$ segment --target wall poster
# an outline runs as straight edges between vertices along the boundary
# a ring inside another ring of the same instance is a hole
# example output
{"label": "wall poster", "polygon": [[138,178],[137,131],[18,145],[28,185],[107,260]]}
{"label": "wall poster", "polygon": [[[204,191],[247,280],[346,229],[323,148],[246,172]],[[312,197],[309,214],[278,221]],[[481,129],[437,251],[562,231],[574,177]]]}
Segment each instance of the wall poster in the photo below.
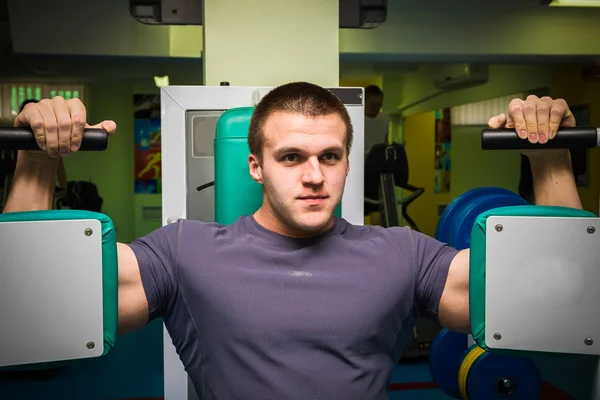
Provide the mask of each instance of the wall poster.
{"label": "wall poster", "polygon": [[134,178],[136,194],[146,193],[157,194],[161,194],[161,131],[160,108],[160,95],[156,94],[136,94],[134,97],[134,120],[135,142],[134,146],[135,158]]}
{"label": "wall poster", "polygon": [[435,157],[434,176],[435,180],[434,189],[434,193],[446,193],[450,191],[451,177],[451,111],[449,107],[441,110],[437,110],[435,114]]}

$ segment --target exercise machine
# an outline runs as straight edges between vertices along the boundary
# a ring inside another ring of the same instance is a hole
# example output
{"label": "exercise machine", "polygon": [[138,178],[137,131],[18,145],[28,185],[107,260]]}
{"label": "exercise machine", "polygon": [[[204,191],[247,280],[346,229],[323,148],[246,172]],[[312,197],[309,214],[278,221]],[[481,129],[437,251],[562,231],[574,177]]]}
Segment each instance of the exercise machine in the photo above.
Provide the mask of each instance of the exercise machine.
{"label": "exercise machine", "polygon": [[[454,199],[442,215],[435,236],[459,249],[470,248],[470,314],[471,336],[443,329],[435,338],[430,354],[430,372],[438,387],[450,397],[460,399],[600,399],[599,349],[595,341],[600,333],[600,326],[593,310],[600,304],[600,296],[595,288],[600,279],[597,263],[600,258],[597,246],[596,232],[600,225],[597,215],[586,211],[562,207],[529,205],[521,196],[502,188],[476,188]],[[548,148],[595,147],[599,145],[600,129],[590,128],[562,128],[556,140],[547,144]],[[538,148],[508,130],[484,129],[482,136],[482,150],[517,150]]]}
{"label": "exercise machine", "polygon": [[[577,386],[584,389],[581,399],[597,397],[599,325],[594,317],[599,300],[595,283],[600,280],[595,264],[600,256],[595,235],[600,225],[594,215],[577,210],[522,205],[496,208],[480,213],[471,227],[471,323],[474,335],[467,337],[468,350],[457,362],[459,369],[456,375],[461,398],[489,399],[501,390],[502,396],[516,399],[528,393],[539,394],[542,390],[535,386],[523,393],[520,382],[535,381],[538,376],[557,385],[562,377],[551,376],[550,368],[566,357],[586,370],[577,376]],[[84,211],[52,210],[4,214],[0,216],[0,317],[3,323],[0,333],[0,367],[5,370],[42,369],[60,366],[75,368],[91,363],[100,368],[119,367],[104,362],[116,351],[116,246],[113,224],[106,215]],[[246,87],[166,87],[161,91],[163,112],[162,126],[164,170],[163,225],[184,218],[225,223],[257,206],[259,189],[242,170],[248,151],[244,146],[252,108],[270,88]],[[332,89],[346,104],[357,131],[348,184],[338,213],[352,223],[362,224],[363,210],[362,89]],[[169,400],[188,400],[196,397],[166,331],[164,337],[164,399]],[[551,146],[596,147],[600,133],[594,128],[561,129]],[[484,131],[483,147],[519,149],[528,146],[509,130]],[[31,132],[20,130],[0,131],[0,148],[35,146]],[[84,134],[82,150],[92,150],[93,136],[98,133],[95,150],[106,148],[106,134],[88,131]],[[113,383],[96,381],[85,398],[118,398],[105,391]],[[66,377],[58,377],[41,390],[50,388],[53,394],[74,384]],[[518,361],[545,358],[546,363],[535,363],[539,374],[525,363],[492,363],[503,356]],[[231,186],[243,185],[244,196],[222,196],[231,191]],[[545,238],[531,245],[531,237]],[[477,384],[487,391],[480,392],[472,387]],[[580,362],[585,355],[592,363]],[[215,145],[212,151],[202,144]],[[485,375],[491,368],[498,373]]]}
{"label": "exercise machine", "polygon": [[[415,230],[419,230],[416,224],[408,214],[407,209],[409,205],[424,193],[424,188],[412,186],[409,182],[409,167],[404,145],[397,143],[388,145],[382,144],[375,145],[368,154],[365,163],[365,209],[381,212],[384,227],[400,226],[400,219],[398,213],[398,206],[400,206],[403,219]],[[395,192],[397,188],[410,192],[410,194],[398,199]]]}

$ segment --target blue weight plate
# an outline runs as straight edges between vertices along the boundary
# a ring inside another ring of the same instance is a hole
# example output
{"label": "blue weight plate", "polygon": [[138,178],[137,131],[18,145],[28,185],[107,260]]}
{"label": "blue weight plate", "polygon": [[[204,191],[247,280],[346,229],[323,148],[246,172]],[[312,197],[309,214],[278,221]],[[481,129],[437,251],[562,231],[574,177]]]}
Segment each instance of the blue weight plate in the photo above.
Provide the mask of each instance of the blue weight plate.
{"label": "blue weight plate", "polygon": [[451,331],[447,329],[442,329],[436,336],[431,346],[429,360],[429,367],[433,380],[440,389],[447,395],[460,400],[460,393],[458,385],[458,374],[464,352],[468,349],[468,336],[465,334]]}
{"label": "blue weight plate", "polygon": [[477,188],[468,191],[458,196],[447,205],[438,222],[436,229],[435,237],[439,240],[450,244],[449,239],[450,230],[448,228],[454,216],[465,204],[469,202],[481,192],[485,191],[485,188]]}
{"label": "blue weight plate", "polygon": [[519,206],[528,204],[522,197],[510,192],[510,194],[490,194],[480,197],[475,201],[463,207],[461,215],[457,215],[456,225],[452,227],[454,233],[453,240],[454,244],[457,248],[462,249],[470,247],[470,237],[473,226],[478,216],[484,212],[492,209],[509,206]]}
{"label": "blue weight plate", "polygon": [[469,371],[466,387],[469,400],[491,400],[495,399],[528,400],[540,398],[542,391],[542,381],[540,373],[535,363],[531,359],[501,355],[493,353],[484,353],[474,362]]}
{"label": "blue weight plate", "polygon": [[468,248],[470,244],[470,234],[473,225],[478,215],[485,211],[495,208],[506,206],[519,205],[526,205],[527,203],[523,198],[513,192],[506,189],[494,187],[486,187],[469,190],[456,198],[447,206],[438,223],[435,236],[439,240],[448,244],[460,250]]}

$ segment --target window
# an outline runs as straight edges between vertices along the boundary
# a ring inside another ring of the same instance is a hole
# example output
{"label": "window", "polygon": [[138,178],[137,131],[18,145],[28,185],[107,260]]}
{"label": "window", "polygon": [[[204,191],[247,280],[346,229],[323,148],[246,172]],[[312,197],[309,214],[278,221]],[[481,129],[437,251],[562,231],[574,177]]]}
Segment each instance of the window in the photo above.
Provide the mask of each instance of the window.
{"label": "window", "polygon": [[35,84],[27,83],[6,83],[0,85],[0,118],[8,119],[12,119],[18,114],[20,106],[25,100],[30,99],[40,100],[44,98],[52,98],[56,96],[60,96],[66,99],[77,98],[83,98],[84,86],[79,84],[45,84],[39,83]]}
{"label": "window", "polygon": [[525,99],[525,94],[521,93],[505,96],[478,102],[466,104],[454,107],[451,110],[451,117],[452,125],[459,126],[479,126],[483,125],[487,126],[490,118],[493,116],[508,113],[507,107],[511,100],[515,98]]}

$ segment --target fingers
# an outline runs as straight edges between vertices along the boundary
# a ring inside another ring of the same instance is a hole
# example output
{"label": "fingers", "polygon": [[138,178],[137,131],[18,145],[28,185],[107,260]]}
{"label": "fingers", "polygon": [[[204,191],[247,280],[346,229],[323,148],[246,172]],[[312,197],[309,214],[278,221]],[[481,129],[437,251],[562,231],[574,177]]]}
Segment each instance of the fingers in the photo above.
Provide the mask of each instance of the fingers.
{"label": "fingers", "polygon": [[[52,157],[65,157],[71,152],[79,151],[83,139],[84,129],[92,126],[86,125],[86,108],[79,99],[66,100],[59,96],[49,99],[45,99],[35,103],[28,103],[16,118],[14,123],[14,127],[30,127],[40,148],[45,151]],[[92,127],[106,130],[110,136],[116,132],[116,122],[108,120]]]}
{"label": "fingers", "polygon": [[538,143],[542,144],[546,143],[550,140],[554,139],[560,127],[572,127],[576,125],[575,118],[564,99],[553,99],[544,95],[541,99],[534,95],[529,95],[526,100],[514,99],[509,103],[509,115],[504,126],[506,128],[514,128],[521,139],[527,139],[532,143]]}
{"label": "fingers", "polygon": [[517,98],[512,100],[509,104],[509,117],[512,121],[515,129],[520,138],[524,139],[528,138],[527,125],[525,121],[523,110],[524,102],[523,100]]}
{"label": "fingers", "polygon": [[513,120],[509,117],[507,122],[505,126],[505,128],[511,129],[515,128],[515,124]]}
{"label": "fingers", "polygon": [[561,99],[557,99],[553,101],[550,112],[550,121],[551,139],[555,137],[556,133],[561,126],[570,127],[576,126],[576,120],[569,107],[565,100]]}
{"label": "fingers", "polygon": [[501,114],[499,115],[491,118],[488,123],[489,127],[495,129],[504,128],[511,129],[515,127],[514,122],[509,116],[508,118],[505,114]]}
{"label": "fingers", "polygon": [[38,145],[42,150],[46,150],[46,146],[44,130],[44,120],[36,104],[30,103],[25,106],[25,107],[21,113],[17,116],[14,122],[14,126],[18,128],[21,127],[28,127],[28,126],[32,129],[35,138]]}
{"label": "fingers", "polygon": [[102,129],[106,130],[109,136],[113,136],[116,131],[116,124],[115,122],[110,120],[105,120],[107,121],[104,121],[100,124],[102,128]]}
{"label": "fingers", "polygon": [[551,109],[553,105],[553,100],[549,97],[542,97],[539,101],[537,105],[537,117],[536,115],[538,137],[539,143],[543,144],[547,142],[551,137],[550,119],[550,115]]}
{"label": "fingers", "polygon": [[45,149],[51,157],[56,157],[58,154],[58,124],[51,100],[45,99],[36,104],[43,120],[43,132],[45,143]]}
{"label": "fingers", "polygon": [[88,125],[85,127],[97,129],[102,129],[106,131],[107,131],[108,136],[113,136],[116,131],[116,124],[114,121],[110,120],[106,120],[98,124],[92,126]]}
{"label": "fingers", "polygon": [[540,100],[537,96],[529,95],[523,104],[522,109],[522,113],[524,121],[525,128],[527,132],[527,137],[531,143],[536,143],[539,141],[539,137],[537,115],[537,107]]}
{"label": "fingers", "polygon": [[70,150],[74,152],[78,151],[81,145],[84,130],[86,126],[86,111],[85,107],[81,102],[77,100],[78,101],[69,102],[68,106],[71,124]]}
{"label": "fingers", "polygon": [[488,123],[489,127],[493,129],[497,129],[505,127],[507,120],[506,114],[502,114],[491,118]]}
{"label": "fingers", "polygon": [[54,97],[51,101],[57,124],[57,148],[58,154],[62,157],[66,157],[69,153],[71,146],[71,141],[72,131],[74,127],[71,118],[70,108],[66,100],[61,97]]}

